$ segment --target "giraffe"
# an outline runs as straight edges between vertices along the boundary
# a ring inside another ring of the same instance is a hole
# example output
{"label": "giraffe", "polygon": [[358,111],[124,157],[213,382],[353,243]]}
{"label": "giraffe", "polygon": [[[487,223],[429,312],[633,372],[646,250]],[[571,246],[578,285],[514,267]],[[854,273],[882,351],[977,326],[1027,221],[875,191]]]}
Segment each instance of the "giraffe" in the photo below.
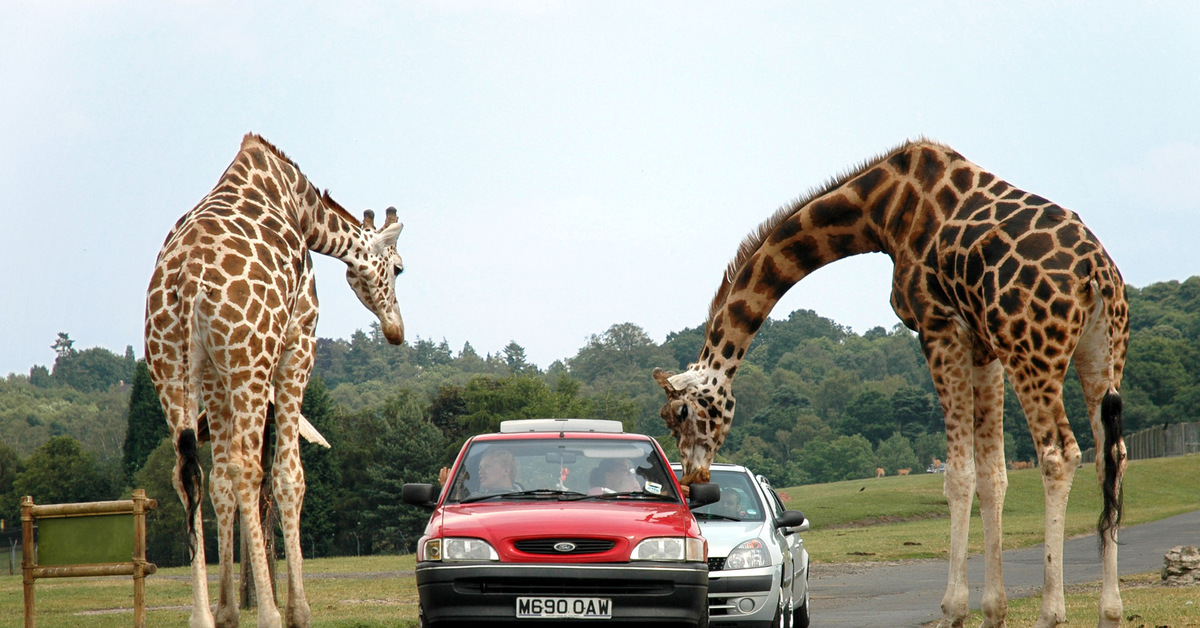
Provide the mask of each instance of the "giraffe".
{"label": "giraffe", "polygon": [[1119,390],[1128,341],[1128,311],[1121,274],[1097,239],[1073,212],[1017,188],[972,163],[951,148],[922,138],[899,146],[834,179],[777,212],[742,242],[711,303],[699,359],[679,375],[655,368],[653,375],[668,396],[660,414],[678,442],[685,483],[708,481],[712,458],[730,430],[735,404],[731,383],[755,334],[783,293],[811,272],[837,259],[868,252],[884,252],[894,261],[892,307],[903,323],[917,334],[944,412],[948,449],[944,488],[952,520],[948,584],[942,603],[941,627],[962,626],[968,611],[966,572],[967,535],[973,495],[979,495],[985,540],[984,627],[1004,626],[1007,610],[1001,570],[1001,513],[1007,485],[1002,430],[1003,379],[1006,374],[1017,393],[1036,447],[1043,481],[1045,509],[1044,591],[1037,627],[1045,628],[1066,622],[1062,583],[1062,546],[1067,496],[1082,454],[1066,418],[1062,397],[1063,380],[1073,357],[1097,445],[1096,470],[1102,488],[1103,506],[1098,525],[1103,567],[1098,626],[1119,626],[1122,608],[1117,581],[1117,531],[1121,515],[1121,483],[1125,462]]}
{"label": "giraffe", "polygon": [[[313,364],[318,310],[310,250],[343,260],[347,265],[347,280],[362,303],[378,316],[384,337],[392,344],[401,344],[405,335],[393,284],[404,267],[394,245],[402,227],[393,208],[388,208],[385,223],[376,230],[373,213],[368,209],[362,223],[311,184],[295,163],[259,135],[245,135],[238,153],[211,192],[177,222],[161,248],[148,290],[145,325],[145,355],[166,415],[177,456],[172,482],[187,512],[193,591],[191,627],[237,626],[238,604],[233,585],[234,519],[240,511],[243,534],[248,534],[255,582],[270,582],[258,511],[259,488],[263,475],[261,454],[269,404],[274,406],[276,452],[272,464],[272,492],[278,503],[287,560],[288,593],[284,618],[289,626],[308,626],[311,612],[303,590],[299,521],[305,486],[297,441],[307,424],[300,413],[302,397]],[[200,504],[204,483],[197,452],[202,419],[206,423],[212,445],[213,468],[209,480],[210,495],[218,521],[220,566],[219,593],[215,619],[209,604]],[[282,620],[269,586],[257,587],[258,626],[279,627]]]}

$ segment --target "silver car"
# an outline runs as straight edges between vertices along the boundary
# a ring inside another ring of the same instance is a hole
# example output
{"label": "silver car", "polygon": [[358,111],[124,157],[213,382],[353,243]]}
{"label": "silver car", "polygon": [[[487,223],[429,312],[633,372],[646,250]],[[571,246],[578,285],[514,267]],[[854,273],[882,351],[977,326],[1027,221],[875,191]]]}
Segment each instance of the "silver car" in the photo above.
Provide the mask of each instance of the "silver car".
{"label": "silver car", "polygon": [[[711,627],[758,626],[808,628],[809,622],[808,566],[809,557],[799,533],[809,529],[810,523],[801,512],[785,508],[766,478],[738,465],[715,463],[711,466],[711,482],[721,486],[721,501],[692,510],[709,545],[709,603]],[[673,468],[677,476],[681,474],[680,465],[674,464]]]}

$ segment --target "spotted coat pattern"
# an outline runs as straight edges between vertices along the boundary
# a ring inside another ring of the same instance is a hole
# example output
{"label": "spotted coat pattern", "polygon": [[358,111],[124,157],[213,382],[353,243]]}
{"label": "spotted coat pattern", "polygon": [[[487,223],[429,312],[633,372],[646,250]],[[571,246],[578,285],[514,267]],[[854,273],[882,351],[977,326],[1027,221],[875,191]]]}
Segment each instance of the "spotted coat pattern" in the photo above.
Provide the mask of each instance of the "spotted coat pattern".
{"label": "spotted coat pattern", "polygon": [[966,543],[973,494],[979,494],[985,531],[984,626],[1003,626],[1007,608],[1000,569],[1000,514],[1007,485],[1002,430],[1003,377],[1007,374],[1023,407],[1043,472],[1046,503],[1046,581],[1039,627],[1065,622],[1061,577],[1062,528],[1071,478],[1082,457],[1063,408],[1061,385],[1074,357],[1096,442],[1106,444],[1105,455],[1096,457],[1105,500],[1101,523],[1104,566],[1100,626],[1116,626],[1122,608],[1116,582],[1116,528],[1120,514],[1120,480],[1125,461],[1119,428],[1119,390],[1128,337],[1128,311],[1121,274],[1097,239],[1073,212],[1017,188],[972,163],[948,147],[924,140],[903,144],[778,211],[742,243],[712,302],[700,359],[679,375],[658,370],[653,374],[668,396],[660,414],[678,442],[686,483],[708,480],[708,468],[730,429],[735,403],[730,386],[748,346],[778,300],[806,275],[835,260],[862,253],[883,252],[894,261],[892,307],[904,324],[917,333],[945,414],[948,448],[945,488],[951,511],[951,572],[943,607],[942,626],[961,626],[967,612]]}
{"label": "spotted coat pattern", "polygon": [[[260,457],[268,415],[274,416],[276,444],[271,483],[284,533],[288,572],[287,625],[308,626],[310,611],[303,591],[299,520],[305,487],[298,446],[301,402],[314,359],[314,341],[318,312],[310,250],[342,259],[347,265],[347,279],[360,299],[377,316],[389,343],[403,343],[403,326],[393,285],[403,266],[394,244],[402,227],[391,208],[386,223],[377,231],[369,214],[362,223],[313,186],[290,159],[258,135],[246,135],[239,152],[211,192],[175,224],[161,250],[148,289],[145,324],[145,355],[168,421],[177,456],[173,483],[189,514],[193,585],[192,626],[237,626],[238,604],[233,588],[234,519],[240,510],[243,534],[248,534],[255,582],[270,582],[259,518],[259,488],[264,474]],[[212,444],[213,467],[208,484],[219,527],[220,582],[216,618],[210,611],[200,508],[204,482],[196,458],[201,399]],[[257,601],[259,626],[280,626],[281,618],[269,587],[259,586]]]}

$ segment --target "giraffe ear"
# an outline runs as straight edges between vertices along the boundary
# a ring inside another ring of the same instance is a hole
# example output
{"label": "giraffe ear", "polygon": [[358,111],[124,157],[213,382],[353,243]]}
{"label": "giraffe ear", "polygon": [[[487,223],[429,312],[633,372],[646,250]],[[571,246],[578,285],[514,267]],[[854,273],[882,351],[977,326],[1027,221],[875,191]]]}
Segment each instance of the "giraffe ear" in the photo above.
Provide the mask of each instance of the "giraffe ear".
{"label": "giraffe ear", "polygon": [[390,248],[395,247],[396,241],[403,228],[403,223],[397,221],[388,224],[375,234],[372,240],[371,247],[374,252],[380,254],[384,253]]}
{"label": "giraffe ear", "polygon": [[682,373],[667,378],[667,382],[675,391],[681,391],[691,386],[700,384],[704,381],[705,377],[697,371],[688,370]]}

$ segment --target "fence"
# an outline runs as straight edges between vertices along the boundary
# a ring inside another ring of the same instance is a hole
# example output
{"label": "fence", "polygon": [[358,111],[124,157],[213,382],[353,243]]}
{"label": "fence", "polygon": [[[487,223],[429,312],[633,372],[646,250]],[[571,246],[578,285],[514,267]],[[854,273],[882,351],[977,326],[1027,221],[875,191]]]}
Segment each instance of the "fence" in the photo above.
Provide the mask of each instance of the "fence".
{"label": "fence", "polygon": [[[1177,456],[1200,452],[1200,422],[1187,423],[1165,424],[1144,429],[1124,437],[1129,460]],[[1091,448],[1083,452],[1083,462],[1092,463],[1095,459],[1095,448]]]}

